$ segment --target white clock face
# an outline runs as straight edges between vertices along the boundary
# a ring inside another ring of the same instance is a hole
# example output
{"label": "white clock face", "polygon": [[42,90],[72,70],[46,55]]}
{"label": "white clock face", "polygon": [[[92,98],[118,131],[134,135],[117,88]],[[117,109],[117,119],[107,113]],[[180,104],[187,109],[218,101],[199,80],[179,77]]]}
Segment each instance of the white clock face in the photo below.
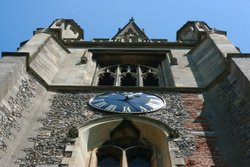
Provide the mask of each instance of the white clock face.
{"label": "white clock face", "polygon": [[105,93],[94,97],[89,101],[89,105],[96,109],[104,111],[119,113],[145,113],[155,111],[165,106],[165,101],[160,97],[156,95],[147,93],[143,93],[123,92],[108,92],[110,93]]}

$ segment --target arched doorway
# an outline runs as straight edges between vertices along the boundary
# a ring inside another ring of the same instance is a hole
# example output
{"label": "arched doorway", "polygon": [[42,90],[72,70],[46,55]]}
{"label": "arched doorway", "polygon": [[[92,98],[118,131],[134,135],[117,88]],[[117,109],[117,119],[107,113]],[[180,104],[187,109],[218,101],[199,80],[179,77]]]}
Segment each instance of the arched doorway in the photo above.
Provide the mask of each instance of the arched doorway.
{"label": "arched doorway", "polygon": [[84,161],[82,166],[87,167],[141,167],[170,167],[171,163],[168,145],[169,140],[173,134],[173,130],[164,124],[158,121],[149,118],[137,116],[127,116],[111,116],[92,121],[78,129],[79,135],[76,141],[81,154],[75,161]]}

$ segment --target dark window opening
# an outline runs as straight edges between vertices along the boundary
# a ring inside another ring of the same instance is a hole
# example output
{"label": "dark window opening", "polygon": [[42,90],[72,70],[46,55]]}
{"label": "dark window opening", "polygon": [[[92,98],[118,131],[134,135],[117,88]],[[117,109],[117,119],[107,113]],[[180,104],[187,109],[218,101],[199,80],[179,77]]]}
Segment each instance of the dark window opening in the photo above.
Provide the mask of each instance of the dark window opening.
{"label": "dark window opening", "polygon": [[121,65],[120,68],[121,73],[128,72],[127,66],[125,65]]}
{"label": "dark window opening", "polygon": [[120,165],[120,164],[122,157],[122,150],[116,147],[110,146],[106,146],[102,147],[97,150],[98,166],[99,167],[119,167]]}
{"label": "dark window opening", "polygon": [[151,165],[151,161],[153,153],[153,152],[150,148],[142,146],[133,146],[135,147],[131,147],[127,149],[126,148],[126,152],[128,163],[128,167],[150,167]]}
{"label": "dark window opening", "polygon": [[144,73],[148,71],[148,68],[143,66],[140,66],[142,74],[143,73]]}
{"label": "dark window opening", "polygon": [[109,68],[110,72],[116,73],[117,67],[118,66],[112,66]]}
{"label": "dark window opening", "polygon": [[110,157],[105,157],[107,158],[104,158],[98,161],[98,167],[120,167],[120,164],[118,160],[114,158]]}
{"label": "dark window opening", "polygon": [[137,73],[137,66],[135,65],[130,65],[130,71],[133,73]]}
{"label": "dark window opening", "polygon": [[101,86],[113,86],[114,84],[114,77],[110,74],[112,73],[103,73],[99,75],[98,85]]}
{"label": "dark window opening", "polygon": [[143,85],[146,86],[159,86],[159,81],[157,77],[157,74],[152,73],[148,73],[144,75],[143,80]]}
{"label": "dark window opening", "polygon": [[138,157],[134,159],[132,159],[132,160],[128,162],[128,167],[150,167],[150,162],[142,158]]}
{"label": "dark window opening", "polygon": [[131,73],[126,73],[121,79],[121,86],[137,86],[136,79],[134,76],[133,77]]}

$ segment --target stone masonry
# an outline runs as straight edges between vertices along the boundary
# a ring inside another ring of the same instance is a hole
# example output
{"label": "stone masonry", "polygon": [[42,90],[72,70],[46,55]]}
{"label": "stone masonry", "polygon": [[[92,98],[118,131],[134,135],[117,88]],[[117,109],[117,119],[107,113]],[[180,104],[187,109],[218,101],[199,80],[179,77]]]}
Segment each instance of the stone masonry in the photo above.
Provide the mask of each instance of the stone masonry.
{"label": "stone masonry", "polygon": [[[146,92],[158,95],[166,101],[166,106],[157,111],[137,115],[140,119],[136,120],[140,131],[153,143],[148,149],[152,151],[151,159],[154,164],[168,164],[167,167],[248,167],[250,163],[250,102],[250,69],[250,55],[241,53],[238,48],[230,42],[225,31],[212,28],[202,21],[190,21],[183,25],[177,32],[177,38],[176,42],[170,42],[166,39],[150,39],[132,18],[124,27],[119,29],[114,37],[108,38],[96,38],[90,41],[84,41],[84,30],[72,19],[56,19],[49,27],[37,29],[30,40],[22,42],[17,52],[3,52],[0,61],[0,167],[78,167],[89,162],[90,155],[95,154],[96,144],[91,147],[82,148],[81,153],[77,154],[78,159],[86,159],[86,163],[75,163],[76,155],[67,150],[68,146],[77,147],[71,137],[74,129],[73,136],[78,136],[78,130],[89,123],[94,126],[92,136],[87,136],[88,129],[81,134],[85,135],[82,140],[87,143],[96,137],[100,137],[99,145],[111,133],[107,131],[104,136],[93,136],[98,134],[99,125],[108,125],[111,131],[120,120],[112,123],[114,114],[107,113],[95,110],[88,105],[88,101],[96,95],[111,91]],[[150,127],[159,136],[163,136],[159,142],[146,130]],[[72,165],[66,164],[65,157]],[[164,149],[156,150],[163,145]],[[118,119],[126,120],[125,116]]]}

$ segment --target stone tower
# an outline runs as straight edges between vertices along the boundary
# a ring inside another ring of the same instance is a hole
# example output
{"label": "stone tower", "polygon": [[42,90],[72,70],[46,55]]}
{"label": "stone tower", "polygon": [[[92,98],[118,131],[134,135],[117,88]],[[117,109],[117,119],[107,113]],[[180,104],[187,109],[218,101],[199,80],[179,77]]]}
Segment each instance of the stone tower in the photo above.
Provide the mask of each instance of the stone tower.
{"label": "stone tower", "polygon": [[249,113],[250,103],[250,59],[248,54],[243,54],[227,39],[227,33],[210,27],[204,21],[189,21],[178,30],[176,42],[170,42],[166,39],[151,39],[132,19],[111,38],[95,38],[90,41],[84,41],[84,30],[72,19],[57,19],[47,28],[37,29],[31,39],[22,43],[16,52],[3,52],[0,61],[0,166],[5,167],[13,166],[28,167],[92,167],[103,166],[140,167],[224,166],[241,167],[248,166],[250,155],[250,139],[249,135],[250,117]]}

